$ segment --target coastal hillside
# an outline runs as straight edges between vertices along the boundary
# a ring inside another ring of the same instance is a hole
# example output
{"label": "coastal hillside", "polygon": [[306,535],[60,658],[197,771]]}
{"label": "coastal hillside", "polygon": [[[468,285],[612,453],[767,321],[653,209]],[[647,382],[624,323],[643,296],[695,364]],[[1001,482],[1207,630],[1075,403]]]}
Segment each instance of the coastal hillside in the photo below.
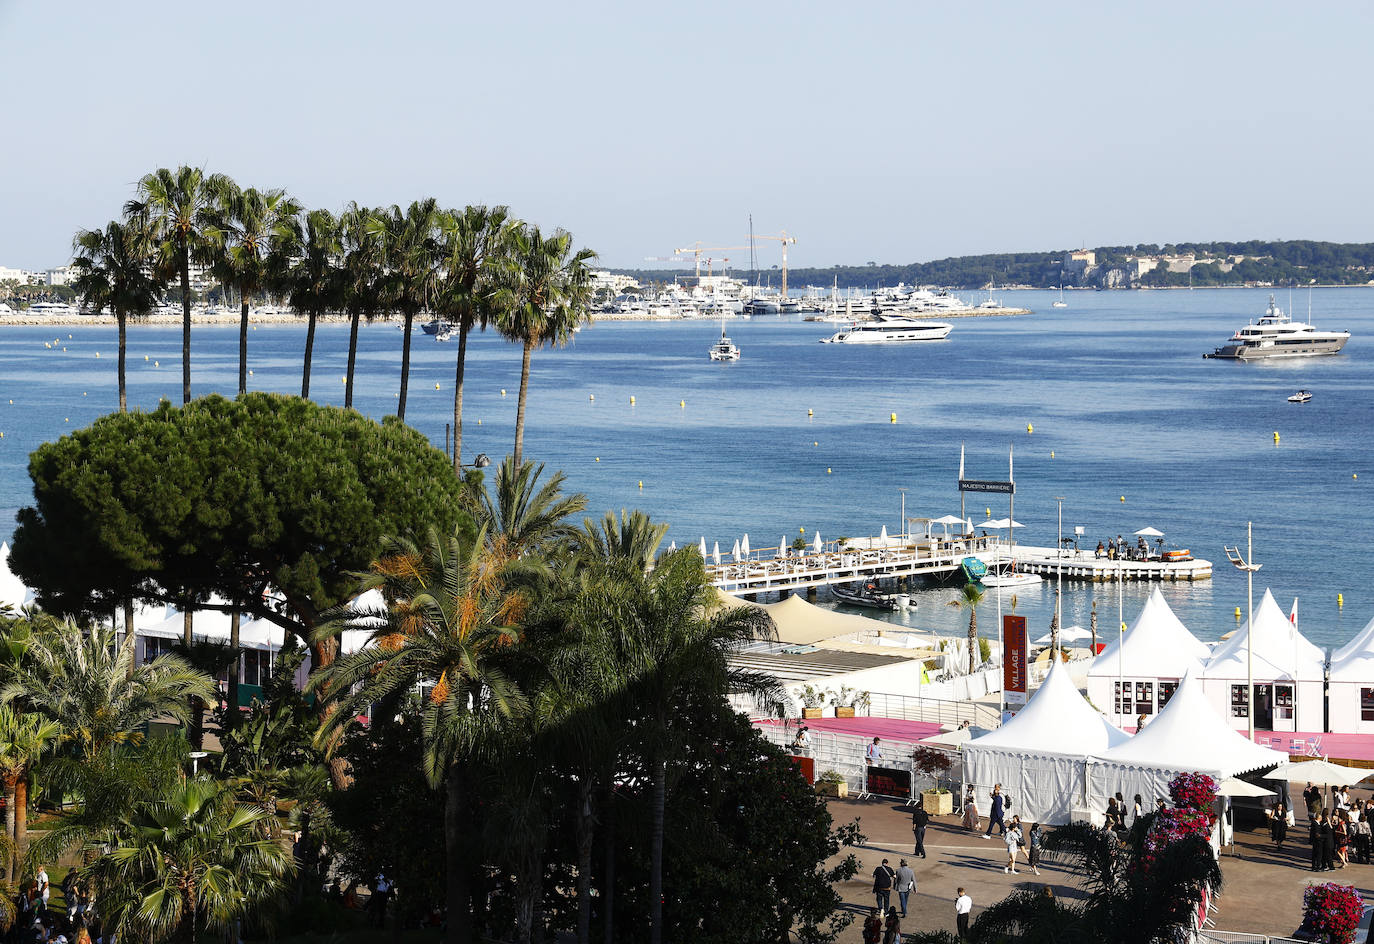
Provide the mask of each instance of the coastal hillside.
{"label": "coastal hillside", "polygon": [[[904,283],[976,290],[991,287],[1067,287],[1114,288],[1294,285],[1363,285],[1374,281],[1374,243],[1349,244],[1301,240],[1283,241],[1233,241],[1098,247],[1089,249],[974,255],[905,264],[876,264],[822,268],[790,268],[788,275],[789,286],[860,287]],[[692,275],[691,270],[617,270],[645,282],[661,282]],[[758,273],[760,283],[779,284],[777,266]]]}

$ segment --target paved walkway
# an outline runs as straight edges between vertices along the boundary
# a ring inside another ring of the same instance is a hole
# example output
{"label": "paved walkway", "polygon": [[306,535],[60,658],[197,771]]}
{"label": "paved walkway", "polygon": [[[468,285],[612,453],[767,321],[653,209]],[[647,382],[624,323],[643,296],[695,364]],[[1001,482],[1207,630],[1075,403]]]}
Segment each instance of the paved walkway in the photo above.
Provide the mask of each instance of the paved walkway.
{"label": "paved walkway", "polygon": [[[868,843],[855,851],[861,863],[861,873],[836,889],[857,919],[840,938],[841,944],[860,944],[862,919],[873,904],[872,873],[885,856],[895,869],[904,856],[917,875],[917,890],[902,926],[904,932],[953,929],[955,888],[964,885],[974,902],[974,918],[989,904],[1002,899],[1015,888],[1051,885],[1057,897],[1080,898],[1074,874],[1053,865],[1042,866],[1040,877],[1029,873],[1022,859],[1017,876],[1004,874],[1005,846],[997,837],[987,840],[958,828],[956,816],[936,817],[927,832],[927,859],[914,859],[909,809],[890,801],[829,800],[831,814],[838,825],[858,817]],[[1217,929],[1279,935],[1291,934],[1300,922],[1303,889],[1317,879],[1355,885],[1368,900],[1374,900],[1374,865],[1351,865],[1343,870],[1317,875],[1308,870],[1307,822],[1301,817],[1283,852],[1276,852],[1266,832],[1238,832],[1234,855],[1228,848],[1221,859],[1225,884],[1211,918]]]}

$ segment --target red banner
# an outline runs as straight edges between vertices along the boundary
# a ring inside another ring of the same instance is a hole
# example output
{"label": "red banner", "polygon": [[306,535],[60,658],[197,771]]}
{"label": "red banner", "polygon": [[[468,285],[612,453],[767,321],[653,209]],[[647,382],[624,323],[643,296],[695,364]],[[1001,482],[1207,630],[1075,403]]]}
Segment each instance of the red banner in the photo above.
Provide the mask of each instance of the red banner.
{"label": "red banner", "polygon": [[1007,704],[1025,704],[1028,690],[1028,656],[1024,617],[1008,614],[1002,616],[1002,637],[1004,669],[1003,688]]}

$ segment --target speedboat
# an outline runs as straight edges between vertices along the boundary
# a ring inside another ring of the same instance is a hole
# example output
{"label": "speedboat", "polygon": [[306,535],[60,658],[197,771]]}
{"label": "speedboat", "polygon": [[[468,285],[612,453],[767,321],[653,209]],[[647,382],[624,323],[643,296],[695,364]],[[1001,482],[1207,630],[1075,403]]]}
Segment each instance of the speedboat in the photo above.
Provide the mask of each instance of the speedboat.
{"label": "speedboat", "polygon": [[1274,296],[1270,295],[1267,311],[1257,321],[1240,329],[1223,345],[1203,357],[1243,360],[1322,355],[1339,353],[1351,336],[1349,331],[1320,331],[1310,324],[1292,321],[1276,304]]}
{"label": "speedboat", "polygon": [[901,342],[936,341],[945,339],[952,330],[952,325],[946,323],[905,318],[879,313],[870,321],[856,323],[828,338],[819,339],[825,343],[873,344]]}
{"label": "speedboat", "polygon": [[430,335],[437,335],[444,332],[452,331],[457,326],[452,323],[442,319],[436,319],[423,323],[421,326],[423,333]]}
{"label": "speedboat", "polygon": [[855,587],[835,583],[830,589],[836,600],[852,605],[897,612],[901,607],[897,597],[906,595],[890,595],[879,592],[875,586],[867,584]]}
{"label": "speedboat", "polygon": [[981,578],[981,583],[986,587],[1012,588],[1039,585],[1043,579],[1038,575],[1018,572],[1011,570],[998,574],[989,574]]}
{"label": "speedboat", "polygon": [[736,361],[740,359],[741,355],[740,349],[727,337],[723,329],[720,339],[708,349],[709,359],[717,361]]}
{"label": "speedboat", "polygon": [[1287,398],[1288,402],[1297,403],[1304,403],[1312,400],[1312,393],[1308,390],[1302,389]]}

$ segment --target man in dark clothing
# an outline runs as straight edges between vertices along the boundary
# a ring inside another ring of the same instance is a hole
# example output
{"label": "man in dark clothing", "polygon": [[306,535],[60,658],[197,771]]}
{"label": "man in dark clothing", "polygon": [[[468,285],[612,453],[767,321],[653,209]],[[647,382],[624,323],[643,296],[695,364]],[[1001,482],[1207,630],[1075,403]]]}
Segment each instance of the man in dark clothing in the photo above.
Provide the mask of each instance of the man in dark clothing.
{"label": "man in dark clothing", "polygon": [[1323,813],[1321,817],[1322,862],[1323,870],[1334,870],[1335,846],[1335,838],[1333,826],[1330,817]]}
{"label": "man in dark clothing", "polygon": [[987,830],[983,838],[991,838],[993,826],[997,826],[1001,835],[1005,834],[1006,828],[1004,820],[1005,799],[1001,791],[1001,784],[996,784],[991,794],[991,805]]}
{"label": "man in dark clothing", "polygon": [[873,891],[875,895],[876,904],[881,914],[885,914],[890,906],[890,896],[896,873],[890,866],[887,859],[883,859],[881,865],[875,869]]}
{"label": "man in dark clothing", "polygon": [[1322,838],[1318,816],[1309,818],[1309,841],[1311,849],[1311,871],[1321,871],[1323,855],[1322,848]]}
{"label": "man in dark clothing", "polygon": [[923,800],[920,800],[912,815],[912,825],[915,845],[914,854],[922,858],[927,857],[924,847],[924,838],[930,819],[929,813],[924,809]]}

